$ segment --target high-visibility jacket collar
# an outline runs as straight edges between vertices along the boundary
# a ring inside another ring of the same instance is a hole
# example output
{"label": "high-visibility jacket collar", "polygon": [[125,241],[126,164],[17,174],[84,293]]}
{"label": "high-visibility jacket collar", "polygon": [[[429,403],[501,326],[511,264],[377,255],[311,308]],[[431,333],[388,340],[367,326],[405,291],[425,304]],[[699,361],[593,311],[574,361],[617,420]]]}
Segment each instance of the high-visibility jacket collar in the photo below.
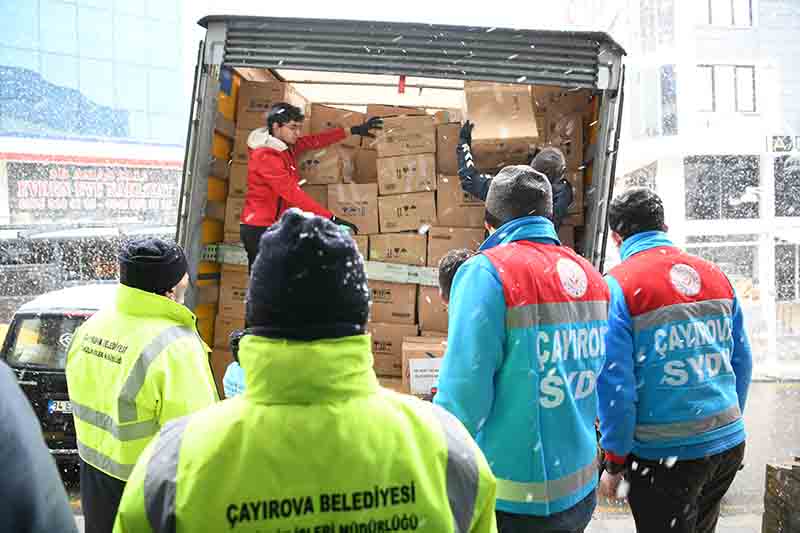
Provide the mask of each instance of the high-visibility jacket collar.
{"label": "high-visibility jacket collar", "polygon": [[183,325],[194,328],[196,324],[196,317],[188,308],[166,297],[124,285],[120,284],[116,296],[116,309],[121,313],[137,316],[142,316],[168,319]]}
{"label": "high-visibility jacket collar", "polygon": [[350,397],[370,394],[378,391],[378,383],[372,367],[371,340],[369,334],[308,342],[277,339],[248,335],[240,341],[239,360],[245,372],[245,399],[259,403],[276,404],[307,404],[343,400]]}

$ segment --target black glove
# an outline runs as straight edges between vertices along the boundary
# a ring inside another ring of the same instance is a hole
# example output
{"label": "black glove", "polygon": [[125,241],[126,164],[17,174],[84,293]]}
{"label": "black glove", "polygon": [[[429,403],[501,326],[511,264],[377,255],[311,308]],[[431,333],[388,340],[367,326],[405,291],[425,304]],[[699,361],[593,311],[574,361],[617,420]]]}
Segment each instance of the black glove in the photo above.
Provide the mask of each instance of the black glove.
{"label": "black glove", "polygon": [[371,130],[383,130],[383,119],[378,117],[372,117],[360,125],[351,127],[350,130],[351,134],[355,135],[359,135],[363,137],[375,138],[375,135],[371,133]]}
{"label": "black glove", "polygon": [[229,336],[229,343],[234,361],[239,362],[238,354],[239,350],[239,343],[241,339],[245,334],[245,330],[233,330]]}
{"label": "black glove", "polygon": [[468,120],[463,124],[460,130],[459,135],[459,144],[466,144],[471,145],[472,141],[472,131],[475,125]]}
{"label": "black glove", "polygon": [[348,227],[355,235],[359,233],[358,227],[354,224],[346,220],[340,218],[333,215],[330,220],[335,224]]}

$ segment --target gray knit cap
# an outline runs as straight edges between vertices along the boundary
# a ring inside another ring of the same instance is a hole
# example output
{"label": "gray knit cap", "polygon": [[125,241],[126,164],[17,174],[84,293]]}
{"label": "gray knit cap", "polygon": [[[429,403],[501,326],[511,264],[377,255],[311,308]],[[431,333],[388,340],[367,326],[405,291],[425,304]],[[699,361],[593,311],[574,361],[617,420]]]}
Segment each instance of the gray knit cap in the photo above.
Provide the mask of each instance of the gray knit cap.
{"label": "gray knit cap", "polygon": [[492,179],[486,199],[486,212],[503,224],[515,219],[527,216],[541,216],[551,218],[553,206],[551,184],[547,177],[543,174],[526,165],[506,166]]}
{"label": "gray knit cap", "polygon": [[542,149],[534,158],[531,163],[531,167],[535,170],[546,175],[552,184],[563,177],[566,167],[566,162],[562,151],[555,147],[549,146]]}

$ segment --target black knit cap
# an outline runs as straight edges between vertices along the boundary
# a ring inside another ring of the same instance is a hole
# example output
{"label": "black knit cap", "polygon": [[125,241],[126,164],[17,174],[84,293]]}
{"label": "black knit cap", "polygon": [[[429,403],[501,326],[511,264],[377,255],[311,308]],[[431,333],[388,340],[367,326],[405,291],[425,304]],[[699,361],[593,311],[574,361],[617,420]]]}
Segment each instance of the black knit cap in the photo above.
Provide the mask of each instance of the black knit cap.
{"label": "black knit cap", "polygon": [[188,266],[184,253],[180,246],[155,238],[148,238],[129,241],[123,245],[119,255],[120,273],[120,282],[124,285],[160,295],[166,294],[178,284],[187,272]]}
{"label": "black knit cap", "polygon": [[609,207],[608,214],[609,228],[625,239],[636,234],[648,231],[665,231],[665,217],[662,199],[652,190],[644,187],[633,187],[625,191],[614,198]]}
{"label": "black knit cap", "polygon": [[302,212],[297,209],[290,209],[262,235],[259,245],[259,252],[252,268],[247,300],[247,321],[250,333],[267,337],[307,341],[329,338],[336,338],[363,334],[368,320],[370,297],[363,260],[352,238],[330,220]]}

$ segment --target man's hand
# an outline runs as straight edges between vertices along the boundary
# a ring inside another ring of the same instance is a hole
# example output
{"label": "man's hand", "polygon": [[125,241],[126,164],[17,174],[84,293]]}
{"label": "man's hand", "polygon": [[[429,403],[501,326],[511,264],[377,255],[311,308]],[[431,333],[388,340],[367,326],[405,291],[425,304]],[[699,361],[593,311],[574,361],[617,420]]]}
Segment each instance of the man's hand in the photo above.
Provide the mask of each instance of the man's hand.
{"label": "man's hand", "polygon": [[623,473],[612,474],[604,470],[598,488],[598,493],[603,496],[611,500],[616,499],[623,500],[627,498],[628,483],[623,478]]}
{"label": "man's hand", "polygon": [[331,221],[335,224],[347,227],[354,235],[359,233],[358,227],[354,224],[346,220],[340,218],[335,216],[331,216]]}
{"label": "man's hand", "polygon": [[465,144],[472,145],[472,131],[475,125],[468,120],[463,124],[460,130],[459,135],[459,144]]}
{"label": "man's hand", "polygon": [[351,127],[350,130],[351,134],[371,138],[375,138],[375,135],[370,131],[375,130],[383,130],[383,119],[378,117],[372,117],[360,125]]}

